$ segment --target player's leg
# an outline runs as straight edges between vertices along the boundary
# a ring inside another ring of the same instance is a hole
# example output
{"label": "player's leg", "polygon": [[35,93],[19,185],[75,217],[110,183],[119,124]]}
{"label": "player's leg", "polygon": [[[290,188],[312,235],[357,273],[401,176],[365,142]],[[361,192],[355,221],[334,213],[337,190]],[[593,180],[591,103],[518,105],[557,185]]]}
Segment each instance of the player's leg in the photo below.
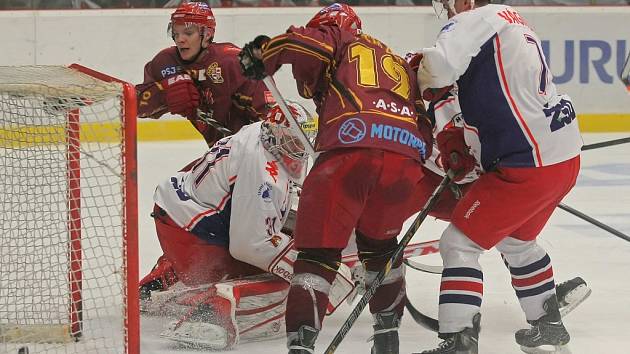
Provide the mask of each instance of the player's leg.
{"label": "player's leg", "polygon": [[[377,182],[370,192],[369,198],[358,222],[356,233],[356,239],[359,257],[366,271],[365,278],[367,288],[391,258],[398,246],[396,236],[401,232],[403,223],[408,215],[404,212],[411,206],[418,203],[413,193],[423,176],[422,166],[414,160],[395,153],[382,151],[379,156],[382,161],[380,170],[375,170],[379,177]],[[398,330],[404,309],[406,296],[404,274],[405,269],[401,259],[393,265],[390,271],[385,277],[368,304],[374,319],[374,341],[371,352],[375,354],[397,354],[399,349]]]}
{"label": "player's leg", "polygon": [[328,295],[341,258],[341,250],[346,246],[367,198],[370,189],[377,179],[371,177],[372,161],[370,150],[364,149],[345,149],[322,153],[305,180],[298,209],[297,222],[294,237],[299,254],[294,265],[294,274],[287,302],[286,327],[289,353],[300,354],[312,352],[321,326],[328,302]]}
{"label": "player's leg", "polygon": [[468,191],[457,204],[452,214],[452,222],[443,233],[440,244],[440,252],[443,260],[444,268],[441,281],[439,307],[439,327],[440,337],[446,341],[433,353],[446,353],[450,350],[458,350],[464,353],[476,353],[478,335],[476,322],[483,296],[483,273],[478,260],[479,255],[486,249],[490,249],[521,226],[528,220],[538,213],[540,201],[532,197],[530,183],[534,179],[530,175],[516,176],[511,179],[506,177],[504,171],[486,173],[473,183]]}
{"label": "player's leg", "polygon": [[[503,253],[512,277],[512,283],[531,328],[520,330],[515,334],[516,341],[525,352],[535,352],[543,346],[554,346],[556,351],[561,351],[571,338],[562,321],[559,303],[556,295],[552,264],[549,255],[534,241],[545,225],[559,203],[575,184],[579,167],[579,156],[577,158],[557,164],[533,170],[535,176],[529,186],[538,191],[538,212],[532,216],[519,228],[510,234],[514,237],[505,239],[496,247]],[[519,170],[514,171],[506,170],[506,178],[512,178],[512,174],[520,179],[524,174]]]}
{"label": "player's leg", "polygon": [[[574,185],[579,167],[579,162],[574,161],[541,168],[503,168],[498,172],[485,173],[477,180],[455,208],[451,222],[460,233],[454,233],[452,227],[447,228],[441,241],[441,251],[444,263],[440,301],[440,333],[455,333],[455,343],[465,328],[474,328],[472,311],[458,311],[456,315],[452,309],[465,306],[470,299],[470,291],[478,292],[480,300],[482,288],[474,289],[470,283],[459,278],[449,279],[455,271],[467,270],[473,274],[478,270],[477,279],[482,282],[482,274],[479,268],[458,264],[460,259],[466,259],[466,253],[475,245],[482,249],[489,249],[501,241],[508,235],[526,241],[533,240],[545,224],[553,207]],[[540,249],[531,248],[531,253],[521,259],[512,254],[505,256],[508,262],[521,265],[518,269],[516,278],[528,279],[522,283],[517,281],[524,291],[521,298],[536,295],[536,300],[530,301],[540,303],[538,311],[543,311],[541,298],[554,293],[554,285],[551,271],[545,272],[550,263]],[[528,285],[536,289],[531,292],[525,290]],[[532,305],[530,310],[533,316],[536,305]],[[503,251],[511,252],[506,247],[502,247]],[[467,349],[458,349],[465,353]],[[541,285],[535,282],[541,280]]]}
{"label": "player's leg", "polygon": [[220,280],[261,273],[259,269],[248,264],[238,261],[231,257],[226,247],[219,245],[210,244],[176,225],[166,213],[160,208],[155,206],[153,214],[158,238],[164,254],[151,272],[140,281],[140,292],[146,300],[150,297],[150,292],[157,290],[166,290],[175,283],[179,281],[188,286],[192,286],[214,282]]}

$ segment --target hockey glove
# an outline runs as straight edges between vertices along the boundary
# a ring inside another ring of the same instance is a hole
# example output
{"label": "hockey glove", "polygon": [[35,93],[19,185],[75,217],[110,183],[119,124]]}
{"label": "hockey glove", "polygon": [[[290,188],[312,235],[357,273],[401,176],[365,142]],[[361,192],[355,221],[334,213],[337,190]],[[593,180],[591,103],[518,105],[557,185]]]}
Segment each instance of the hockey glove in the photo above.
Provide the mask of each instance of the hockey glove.
{"label": "hockey glove", "polygon": [[188,118],[192,118],[196,117],[196,110],[200,103],[200,95],[191,77],[187,74],[180,74],[166,79],[161,81],[161,83],[165,91],[165,99],[169,112],[181,115]]}
{"label": "hockey glove", "polygon": [[421,61],[422,61],[423,55],[422,53],[414,52],[409,52],[405,55],[405,59],[415,73],[417,74],[418,69]]}
{"label": "hockey glove", "polygon": [[261,80],[266,76],[265,69],[262,59],[262,46],[270,40],[270,38],[264,35],[258,35],[253,41],[246,44],[241,51],[239,55],[239,59],[242,71],[244,76],[250,79]]}
{"label": "hockey glove", "polygon": [[474,169],[475,163],[475,158],[470,154],[469,149],[465,142],[463,128],[454,127],[445,130],[439,133],[436,138],[437,143],[440,154],[440,161],[445,171],[452,170],[455,172],[455,176],[453,177],[453,181],[458,181],[464,178],[468,173]]}

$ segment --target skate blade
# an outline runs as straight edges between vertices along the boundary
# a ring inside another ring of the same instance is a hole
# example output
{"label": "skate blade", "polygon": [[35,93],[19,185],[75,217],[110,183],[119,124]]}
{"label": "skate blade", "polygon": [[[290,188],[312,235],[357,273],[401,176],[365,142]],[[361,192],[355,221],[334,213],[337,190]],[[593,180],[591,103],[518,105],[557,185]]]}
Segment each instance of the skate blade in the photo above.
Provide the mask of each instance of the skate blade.
{"label": "skate blade", "polygon": [[566,316],[571,312],[591,295],[592,291],[586,284],[582,284],[577,287],[569,292],[565,297],[565,302],[568,304],[560,308],[560,312],[562,317]]}
{"label": "skate blade", "polygon": [[560,345],[556,346],[550,345],[545,345],[537,347],[530,347],[520,346],[521,350],[526,353],[531,354],[571,354],[570,348],[566,345]]}
{"label": "skate blade", "polygon": [[160,337],[177,342],[183,345],[194,348],[201,348],[217,350],[227,349],[228,345],[228,340],[227,331],[220,326],[208,323],[196,322],[184,322],[176,330],[174,324],[169,325],[169,328],[160,333]]}

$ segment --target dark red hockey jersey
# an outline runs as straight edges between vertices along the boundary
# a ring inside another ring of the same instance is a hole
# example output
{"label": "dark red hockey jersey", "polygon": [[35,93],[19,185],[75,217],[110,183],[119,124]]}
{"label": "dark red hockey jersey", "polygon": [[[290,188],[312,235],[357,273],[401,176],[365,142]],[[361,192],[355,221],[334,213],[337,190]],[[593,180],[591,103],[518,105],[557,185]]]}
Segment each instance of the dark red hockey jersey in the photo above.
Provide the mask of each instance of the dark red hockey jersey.
{"label": "dark red hockey jersey", "polygon": [[[149,62],[145,65],[144,74],[144,82],[136,86],[138,97],[138,114],[140,118],[152,118],[156,119],[168,112],[165,99],[165,93],[162,89],[160,82],[165,79],[183,73],[188,73],[196,81],[201,97],[201,104],[199,108],[206,112],[207,116],[215,120],[234,132],[238,131],[243,125],[263,119],[269,106],[273,102],[273,98],[261,81],[249,80],[242,75],[238,58],[239,48],[230,43],[211,43],[209,47],[201,53],[193,63],[186,63],[182,60],[174,46],[161,51]],[[197,117],[187,117],[211,147],[222,135],[216,129]]]}
{"label": "dark red hockey jersey", "polygon": [[[282,64],[291,64],[300,95],[315,100],[319,117],[319,129],[314,149],[321,151],[347,147],[376,148],[396,152],[422,161],[428,149],[418,127],[418,112],[425,113],[414,73],[406,62],[394,53],[384,44],[366,34],[356,36],[337,27],[324,26],[319,28],[290,27],[286,33],[273,38],[263,46],[263,60],[266,72],[271,75],[277,71]],[[429,124],[423,114],[419,124]]]}

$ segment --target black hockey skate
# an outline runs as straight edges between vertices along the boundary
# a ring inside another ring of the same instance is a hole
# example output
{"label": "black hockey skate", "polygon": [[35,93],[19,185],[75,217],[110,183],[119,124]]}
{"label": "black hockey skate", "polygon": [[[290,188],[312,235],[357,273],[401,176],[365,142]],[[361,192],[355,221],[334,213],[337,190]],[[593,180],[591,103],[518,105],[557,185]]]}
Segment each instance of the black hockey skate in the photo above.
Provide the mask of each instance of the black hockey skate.
{"label": "black hockey skate", "polygon": [[589,297],[592,291],[581,277],[577,277],[556,285],[556,295],[561,315],[563,317],[571,312],[580,304]]}
{"label": "black hockey skate", "polygon": [[319,332],[319,330],[306,325],[302,325],[297,332],[291,332],[287,333],[287,346],[289,350],[288,354],[312,354],[314,351],[314,345]]}
{"label": "black hockey skate", "polygon": [[374,331],[374,335],[369,339],[374,341],[371,351],[371,354],[399,354],[399,342],[398,329],[400,325],[400,319],[397,313],[393,312],[387,312],[383,313],[374,314],[375,325],[373,325]]}
{"label": "black hockey skate", "polygon": [[536,354],[545,353],[571,353],[566,346],[570,339],[569,333],[567,331],[562,322],[557,299],[555,295],[551,295],[545,302],[543,306],[547,313],[537,320],[530,322],[532,328],[528,329],[521,329],[515,333],[515,340],[521,347],[524,352]]}
{"label": "black hockey skate", "polygon": [[477,313],[473,318],[473,328],[468,327],[458,333],[440,334],[440,338],[445,340],[439,344],[438,348],[421,352],[420,354],[478,354],[478,341],[480,329],[480,324],[481,314]]}

